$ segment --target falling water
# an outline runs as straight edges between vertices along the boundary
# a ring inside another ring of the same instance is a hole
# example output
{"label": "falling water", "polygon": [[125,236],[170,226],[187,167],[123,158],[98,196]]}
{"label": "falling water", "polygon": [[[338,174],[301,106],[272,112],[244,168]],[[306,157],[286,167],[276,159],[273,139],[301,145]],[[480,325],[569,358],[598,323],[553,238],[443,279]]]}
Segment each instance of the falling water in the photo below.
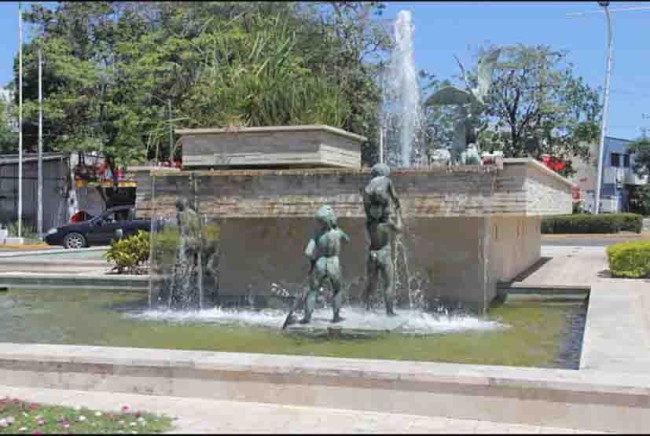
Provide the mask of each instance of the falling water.
{"label": "falling water", "polygon": [[410,11],[403,10],[399,12],[393,27],[395,45],[391,57],[390,64],[385,76],[384,97],[384,104],[381,124],[385,124],[388,162],[391,166],[402,167],[411,167],[419,157],[417,142],[421,121],[420,95],[413,53],[413,37],[414,27],[412,23],[412,15]]}
{"label": "falling water", "polygon": [[402,295],[406,293],[408,304],[410,310],[424,310],[425,306],[424,295],[422,291],[422,281],[418,277],[412,276],[409,267],[408,253],[404,241],[402,234],[398,234],[395,239],[395,244],[393,260],[393,267],[395,282],[395,292]]}

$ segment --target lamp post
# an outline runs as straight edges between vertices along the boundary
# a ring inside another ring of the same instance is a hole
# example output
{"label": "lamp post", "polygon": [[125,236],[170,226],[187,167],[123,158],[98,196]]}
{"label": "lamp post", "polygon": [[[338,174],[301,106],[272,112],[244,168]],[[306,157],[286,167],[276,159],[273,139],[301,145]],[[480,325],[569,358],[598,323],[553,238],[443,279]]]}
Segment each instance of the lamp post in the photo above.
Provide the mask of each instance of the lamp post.
{"label": "lamp post", "polygon": [[598,158],[597,181],[594,210],[596,215],[600,213],[600,201],[602,178],[602,170],[604,157],[604,146],[607,129],[607,124],[609,97],[609,90],[612,61],[612,32],[611,21],[608,7],[609,5],[609,1],[598,1],[598,3],[604,10],[607,23],[607,33],[608,37],[607,48],[607,66],[605,79],[603,105],[603,109],[600,140]]}

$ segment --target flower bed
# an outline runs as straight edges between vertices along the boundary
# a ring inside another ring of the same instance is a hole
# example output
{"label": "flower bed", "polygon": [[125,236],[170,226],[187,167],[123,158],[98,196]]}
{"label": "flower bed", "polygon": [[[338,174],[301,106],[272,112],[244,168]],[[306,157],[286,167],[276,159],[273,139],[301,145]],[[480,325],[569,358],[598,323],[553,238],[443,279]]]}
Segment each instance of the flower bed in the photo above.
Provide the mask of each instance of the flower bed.
{"label": "flower bed", "polygon": [[30,434],[34,435],[47,434],[100,434],[104,433],[119,434],[146,434],[166,432],[172,428],[171,418],[138,411],[130,411],[127,406],[123,406],[121,412],[107,412],[95,411],[84,408],[75,408],[45,405],[27,402],[17,399],[4,398],[0,400],[0,434]]}

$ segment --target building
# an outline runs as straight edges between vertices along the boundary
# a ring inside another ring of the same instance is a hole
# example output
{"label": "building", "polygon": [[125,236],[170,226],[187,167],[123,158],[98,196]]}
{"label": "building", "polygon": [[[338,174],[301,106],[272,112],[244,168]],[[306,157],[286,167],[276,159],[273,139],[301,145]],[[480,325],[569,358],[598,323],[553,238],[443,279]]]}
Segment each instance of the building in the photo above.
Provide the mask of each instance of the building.
{"label": "building", "polygon": [[[630,201],[638,187],[647,183],[647,177],[638,177],[634,172],[634,155],[629,153],[627,148],[634,141],[611,137],[606,137],[604,147],[603,173],[601,187],[601,212],[608,213],[627,212],[634,208]],[[595,195],[595,189],[597,181],[598,144],[592,144],[590,148],[590,158],[586,160],[580,159],[574,165],[576,172],[571,180],[579,187],[580,192],[579,199],[583,201],[585,210],[594,211]]]}
{"label": "building", "polygon": [[[70,153],[43,153],[43,227],[45,232],[52,227],[63,225],[68,221],[69,214],[67,204],[70,194]],[[14,223],[18,220],[18,154],[0,155],[0,224],[7,225]],[[38,154],[23,154],[23,227],[35,230],[37,221],[38,181],[37,177],[38,163]]]}
{"label": "building", "polygon": [[[84,211],[91,215],[101,214],[105,209],[116,206],[135,204],[135,182],[129,179],[128,174],[119,173],[115,180],[103,178],[95,172],[105,166],[103,157],[96,153],[43,153],[43,231],[66,224],[72,215],[79,211]],[[13,154],[0,155],[0,224],[7,226],[18,221],[18,154]],[[36,231],[38,202],[38,155],[25,153],[23,157],[23,228]]]}

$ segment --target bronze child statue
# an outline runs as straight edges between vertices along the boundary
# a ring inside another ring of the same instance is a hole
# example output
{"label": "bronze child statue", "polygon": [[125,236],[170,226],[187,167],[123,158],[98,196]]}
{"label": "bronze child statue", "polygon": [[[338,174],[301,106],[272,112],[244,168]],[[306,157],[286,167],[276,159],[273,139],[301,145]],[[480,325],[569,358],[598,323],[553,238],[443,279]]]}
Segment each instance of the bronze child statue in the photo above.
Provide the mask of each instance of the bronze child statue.
{"label": "bronze child statue", "polygon": [[340,315],[342,299],[341,289],[342,279],[339,258],[342,240],[348,242],[350,237],[338,227],[335,213],[331,206],[325,204],[317,211],[315,218],[320,226],[309,241],[304,254],[309,258],[312,264],[309,277],[309,290],[305,298],[304,311],[304,316],[299,322],[303,324],[309,323],[315,306],[319,290],[327,280],[331,283],[333,316],[332,322],[336,323],[344,320]]}
{"label": "bronze child statue", "polygon": [[[401,211],[399,200],[396,195],[392,181],[388,177],[390,170],[386,164],[376,164],[371,171],[372,178],[363,191],[364,205],[366,216],[366,227],[370,240],[369,251],[366,268],[367,274],[367,280],[364,298],[366,308],[370,310],[370,298],[377,288],[378,278],[382,278],[382,294],[387,314],[391,317],[395,315],[393,308],[394,292],[394,275],[392,257],[392,248],[394,236],[402,231]],[[395,214],[391,213],[391,202],[394,206]]]}

